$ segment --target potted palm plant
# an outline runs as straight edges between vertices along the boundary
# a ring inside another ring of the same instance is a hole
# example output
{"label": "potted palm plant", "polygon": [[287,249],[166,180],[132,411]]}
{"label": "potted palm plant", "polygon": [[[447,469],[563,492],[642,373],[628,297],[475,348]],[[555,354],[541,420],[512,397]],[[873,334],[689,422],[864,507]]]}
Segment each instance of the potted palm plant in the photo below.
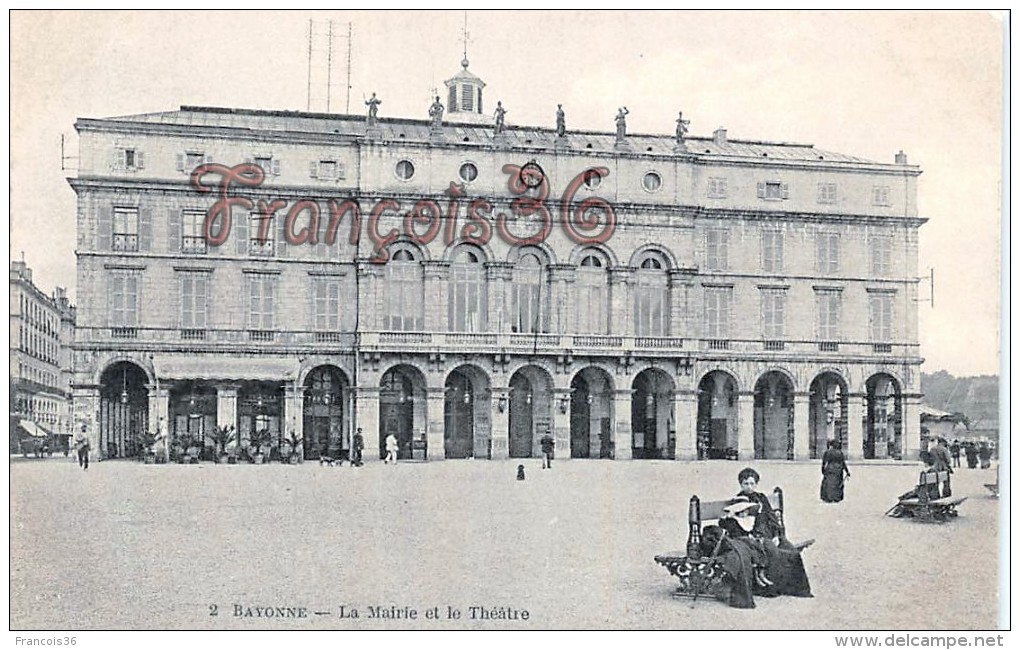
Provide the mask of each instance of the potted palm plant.
{"label": "potted palm plant", "polygon": [[158,442],[163,439],[163,435],[158,435],[148,432],[144,432],[141,436],[140,442],[142,447],[142,458],[145,464],[152,464],[156,462],[156,454],[155,447]]}
{"label": "potted palm plant", "polygon": [[174,447],[177,454],[178,460],[181,464],[188,464],[192,462],[193,455],[196,453],[196,448],[194,438],[190,433],[181,433],[176,438]]}
{"label": "potted palm plant", "polygon": [[225,426],[217,426],[211,436],[215,444],[216,462],[222,464],[228,462],[229,455],[227,448],[235,439],[235,428],[230,424]]}
{"label": "potted palm plant", "polygon": [[[303,438],[299,437],[295,431],[290,431],[284,438],[284,444],[290,448],[289,456],[285,455],[283,457],[291,464],[298,464],[301,460],[301,446],[303,442]],[[283,453],[281,449],[281,454]]]}
{"label": "potted palm plant", "polygon": [[267,454],[269,453],[272,437],[268,429],[263,428],[253,432],[250,439],[250,450],[253,464],[262,464],[265,460]]}

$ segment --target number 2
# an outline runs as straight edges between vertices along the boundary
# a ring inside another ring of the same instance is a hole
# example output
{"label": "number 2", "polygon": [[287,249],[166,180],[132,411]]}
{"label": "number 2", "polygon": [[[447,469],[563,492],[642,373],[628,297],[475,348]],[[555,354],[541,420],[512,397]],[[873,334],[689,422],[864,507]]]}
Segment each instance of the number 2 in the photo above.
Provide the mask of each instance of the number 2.
{"label": "number 2", "polygon": [[218,616],[218,605],[214,604],[210,604],[209,607],[209,616]]}

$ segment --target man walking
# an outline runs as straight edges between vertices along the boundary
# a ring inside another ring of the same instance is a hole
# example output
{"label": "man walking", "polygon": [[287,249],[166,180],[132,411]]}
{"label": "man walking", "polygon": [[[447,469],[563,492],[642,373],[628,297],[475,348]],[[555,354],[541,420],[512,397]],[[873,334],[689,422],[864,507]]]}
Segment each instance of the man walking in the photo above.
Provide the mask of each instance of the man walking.
{"label": "man walking", "polygon": [[547,426],[545,435],[541,438],[540,443],[543,454],[543,469],[550,469],[552,463],[554,448],[554,440],[550,434],[550,430]]}
{"label": "man walking", "polygon": [[352,456],[351,458],[352,466],[357,467],[361,467],[363,463],[362,458],[362,453],[364,446],[364,441],[361,428],[358,427],[352,441]]}
{"label": "man walking", "polygon": [[961,467],[961,447],[959,441],[954,439],[953,443],[949,447],[952,459],[952,465],[955,469]]}
{"label": "man walking", "polygon": [[79,465],[83,470],[87,470],[89,465],[89,452],[90,448],[89,441],[86,431],[86,425],[83,424],[75,439],[75,445],[77,452]]}
{"label": "man walking", "polygon": [[[950,454],[944,438],[938,438],[936,444],[930,451],[933,463],[932,470],[936,472],[944,472],[953,473],[951,462]],[[950,479],[947,477],[943,488],[942,497],[947,497],[951,495]]]}

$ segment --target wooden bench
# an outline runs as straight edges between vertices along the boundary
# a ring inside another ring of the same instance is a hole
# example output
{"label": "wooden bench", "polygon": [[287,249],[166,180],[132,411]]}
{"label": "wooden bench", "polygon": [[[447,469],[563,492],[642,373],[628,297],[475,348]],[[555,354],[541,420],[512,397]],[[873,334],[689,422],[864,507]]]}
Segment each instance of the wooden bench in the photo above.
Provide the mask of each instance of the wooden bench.
{"label": "wooden bench", "polygon": [[966,497],[939,496],[944,492],[944,486],[949,481],[950,473],[946,471],[935,471],[927,470],[921,472],[917,485],[910,495],[899,499],[897,504],[886,513],[890,516],[897,517],[909,517],[924,522],[934,522],[943,523],[958,516],[956,507],[965,501]]}
{"label": "wooden bench", "polygon": [[[702,549],[702,533],[705,526],[718,520],[724,513],[724,509],[734,503],[734,499],[706,502],[702,502],[697,495],[691,497],[689,504],[688,523],[688,535],[686,551],[676,551],[655,556],[654,561],[664,567],[681,582],[672,594],[676,598],[691,598],[695,600],[704,594],[722,599],[725,598],[726,588],[724,584],[726,573],[720,564],[717,555],[719,551],[718,546],[713,553],[705,554]],[[778,521],[785,535],[784,505],[782,490],[777,486],[768,498]],[[796,546],[802,548],[812,544],[813,539]]]}

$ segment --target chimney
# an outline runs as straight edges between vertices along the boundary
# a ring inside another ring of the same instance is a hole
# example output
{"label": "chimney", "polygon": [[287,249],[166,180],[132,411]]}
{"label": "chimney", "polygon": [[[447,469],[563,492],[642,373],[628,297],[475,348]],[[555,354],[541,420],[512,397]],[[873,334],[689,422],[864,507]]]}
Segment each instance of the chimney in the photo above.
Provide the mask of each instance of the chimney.
{"label": "chimney", "polygon": [[895,156],[895,164],[900,165],[906,165],[908,164],[907,160],[907,156],[901,149]]}
{"label": "chimney", "polygon": [[720,146],[727,144],[727,132],[724,127],[720,127],[715,130],[713,135],[715,144]]}

